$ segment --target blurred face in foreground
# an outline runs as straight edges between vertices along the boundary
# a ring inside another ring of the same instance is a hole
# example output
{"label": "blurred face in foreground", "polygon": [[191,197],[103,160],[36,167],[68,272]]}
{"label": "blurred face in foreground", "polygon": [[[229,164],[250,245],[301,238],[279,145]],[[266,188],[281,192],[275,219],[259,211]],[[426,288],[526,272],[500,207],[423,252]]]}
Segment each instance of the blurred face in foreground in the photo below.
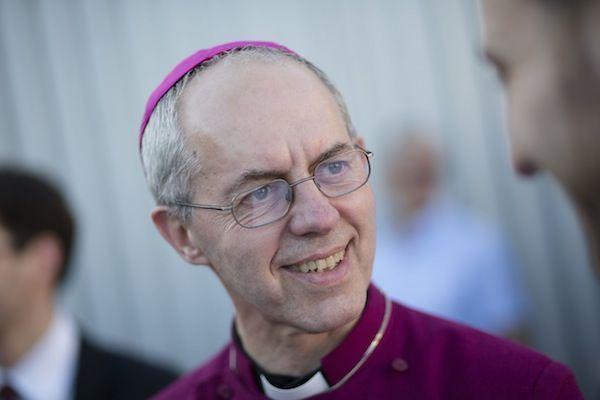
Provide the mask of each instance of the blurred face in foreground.
{"label": "blurred face in foreground", "polygon": [[507,123],[511,141],[513,161],[516,169],[523,174],[531,174],[540,169],[548,169],[564,184],[572,195],[585,207],[598,202],[600,189],[600,3],[593,0],[577,6],[542,0],[479,0],[484,29],[483,47],[486,55],[498,71],[506,92]]}
{"label": "blurred face in foreground", "polygon": [[[182,228],[182,237],[175,246],[187,261],[212,267],[228,291],[236,307],[238,319],[266,330],[275,326],[286,326],[305,332],[327,332],[352,324],[362,312],[370,279],[375,243],[375,222],[373,193],[368,183],[348,194],[333,198],[326,197],[310,179],[293,187],[293,204],[283,219],[255,228],[246,228],[237,223],[228,211],[193,210],[191,223]],[[179,105],[180,119],[189,144],[197,153],[202,165],[195,183],[194,203],[228,205],[237,193],[253,192],[249,200],[259,202],[271,194],[272,186],[265,186],[257,192],[253,190],[279,178],[291,183],[314,174],[316,166],[325,159],[351,150],[362,142],[349,137],[341,112],[330,92],[310,70],[291,61],[272,63],[253,61],[246,62],[222,62],[204,71],[188,85]],[[325,164],[324,171],[329,174],[344,173],[344,163]],[[319,271],[305,271],[319,266]]]}

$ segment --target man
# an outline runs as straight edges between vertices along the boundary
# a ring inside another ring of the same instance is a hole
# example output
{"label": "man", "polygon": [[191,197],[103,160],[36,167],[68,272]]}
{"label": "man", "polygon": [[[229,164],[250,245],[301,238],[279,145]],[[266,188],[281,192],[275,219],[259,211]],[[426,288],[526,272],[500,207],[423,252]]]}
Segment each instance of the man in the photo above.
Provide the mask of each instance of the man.
{"label": "man", "polygon": [[[600,193],[600,83],[600,0],[480,0],[484,29],[483,45],[486,56],[496,68],[505,88],[508,128],[511,138],[513,163],[518,172],[530,176],[540,169],[546,169],[552,172],[565,187],[575,203],[582,222],[587,231],[592,254],[600,261]],[[600,262],[597,262],[597,272],[600,271]]]}
{"label": "man", "polygon": [[281,399],[424,398],[582,398],[569,369],[543,356],[486,334],[420,313],[389,301],[370,281],[375,245],[375,214],[373,193],[368,183],[371,155],[355,132],[340,94],[321,71],[287,48],[270,42],[233,42],[197,52],[181,62],[150,96],[141,128],[140,143],[145,174],[158,204],[151,216],[160,233],[187,262],[211,266],[230,295],[236,310],[231,342],[213,360],[158,395],[158,399],[266,398]]}
{"label": "man", "polygon": [[459,206],[444,188],[443,175],[444,161],[437,144],[422,127],[407,127],[392,138],[386,147],[388,154],[386,165],[386,187],[391,205],[389,213],[379,226],[373,281],[393,299],[427,312],[467,324],[490,333],[523,340],[520,327],[523,315],[523,298],[514,258],[506,242],[496,227],[469,210]]}
{"label": "man", "polygon": [[142,399],[151,395],[176,378],[174,374],[128,357],[107,351],[95,345],[79,332],[71,315],[55,306],[55,294],[67,275],[75,232],[74,220],[69,208],[59,192],[47,182],[27,172],[10,168],[0,168],[0,400],[24,399],[29,400],[100,399]]}

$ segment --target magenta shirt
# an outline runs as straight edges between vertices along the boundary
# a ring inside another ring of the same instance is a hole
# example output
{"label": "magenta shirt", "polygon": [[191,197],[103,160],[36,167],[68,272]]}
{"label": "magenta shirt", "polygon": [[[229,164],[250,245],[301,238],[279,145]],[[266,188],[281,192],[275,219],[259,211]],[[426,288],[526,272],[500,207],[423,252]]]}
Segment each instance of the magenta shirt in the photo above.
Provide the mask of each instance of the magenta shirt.
{"label": "magenta shirt", "polygon": [[[311,399],[531,399],[583,399],[573,375],[567,367],[543,355],[513,343],[456,323],[434,317],[391,302],[386,325],[386,297],[372,284],[369,288],[365,309],[359,321],[344,341],[322,360],[322,373],[332,387],[350,373],[344,384],[334,390],[311,397]],[[265,399],[255,378],[250,361],[232,340],[217,356],[200,368],[171,385],[156,396],[157,400],[178,399]],[[350,372],[361,359],[377,334],[383,328],[383,336],[375,349],[357,370]]]}

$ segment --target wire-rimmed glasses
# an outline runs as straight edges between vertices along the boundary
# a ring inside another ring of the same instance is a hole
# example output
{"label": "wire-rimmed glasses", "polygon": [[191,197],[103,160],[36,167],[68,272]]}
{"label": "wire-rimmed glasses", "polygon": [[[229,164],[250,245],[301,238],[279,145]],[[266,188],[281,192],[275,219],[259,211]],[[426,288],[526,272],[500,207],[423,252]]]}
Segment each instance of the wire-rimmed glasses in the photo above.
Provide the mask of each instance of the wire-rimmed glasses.
{"label": "wire-rimmed glasses", "polygon": [[226,211],[231,212],[236,222],[246,228],[255,228],[275,222],[286,216],[294,200],[293,188],[301,183],[312,180],[320,191],[329,198],[339,197],[357,190],[367,182],[371,172],[370,159],[374,153],[354,145],[354,149],[333,156],[322,161],[315,167],[313,175],[290,183],[283,179],[276,179],[270,182],[240,193],[234,196],[230,204],[225,206],[180,202],[174,202],[176,206]]}

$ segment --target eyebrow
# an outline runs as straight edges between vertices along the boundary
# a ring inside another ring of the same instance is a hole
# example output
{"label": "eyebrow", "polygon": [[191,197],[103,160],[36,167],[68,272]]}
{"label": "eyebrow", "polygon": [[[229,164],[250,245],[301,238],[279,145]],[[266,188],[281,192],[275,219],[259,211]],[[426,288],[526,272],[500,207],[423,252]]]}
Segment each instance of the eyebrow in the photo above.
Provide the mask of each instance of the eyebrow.
{"label": "eyebrow", "polygon": [[354,147],[353,145],[346,142],[338,142],[332,147],[328,150],[323,153],[311,164],[310,168],[311,172],[320,162],[337,155],[343,152],[353,149]]}
{"label": "eyebrow", "polygon": [[[243,171],[235,181],[229,186],[225,192],[225,196],[230,199],[239,192],[239,188],[243,185],[255,181],[265,180],[269,179],[272,180],[283,177],[288,171],[282,170],[271,170],[249,169]],[[322,153],[310,166],[310,172],[321,162],[340,153],[353,149],[353,145],[346,142],[339,142],[335,144],[328,150]]]}

